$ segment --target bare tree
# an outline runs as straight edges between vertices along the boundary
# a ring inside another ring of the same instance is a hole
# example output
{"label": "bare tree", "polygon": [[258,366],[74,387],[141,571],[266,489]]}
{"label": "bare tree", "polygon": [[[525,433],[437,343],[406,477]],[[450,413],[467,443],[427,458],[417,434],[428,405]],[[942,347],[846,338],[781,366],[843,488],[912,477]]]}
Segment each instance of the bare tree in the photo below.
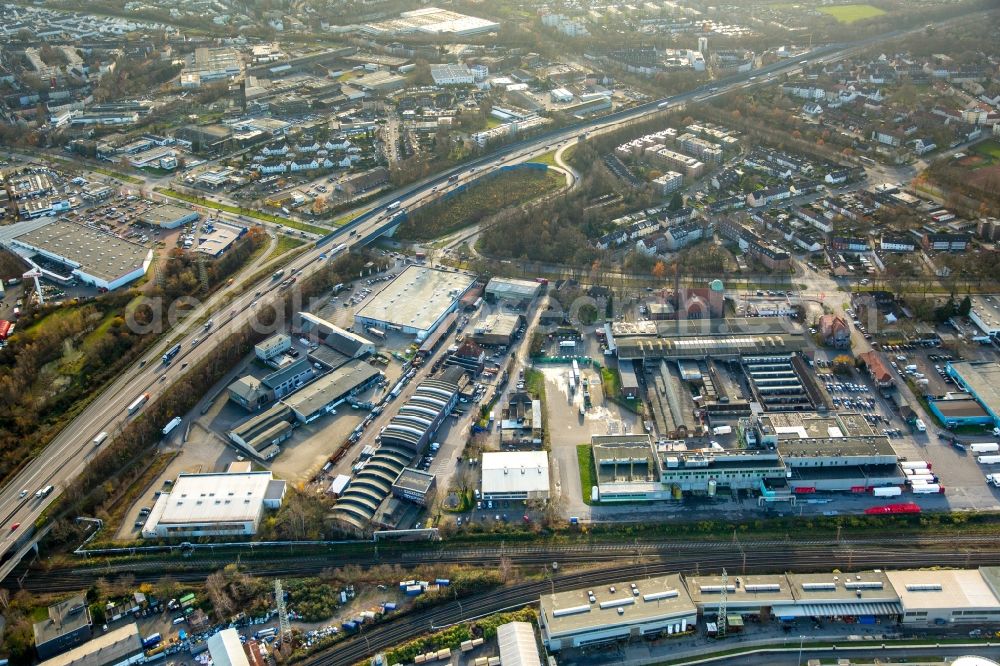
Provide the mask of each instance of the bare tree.
{"label": "bare tree", "polygon": [[504,555],[499,559],[498,570],[501,582],[505,584],[511,579],[512,569],[512,562],[509,556]]}

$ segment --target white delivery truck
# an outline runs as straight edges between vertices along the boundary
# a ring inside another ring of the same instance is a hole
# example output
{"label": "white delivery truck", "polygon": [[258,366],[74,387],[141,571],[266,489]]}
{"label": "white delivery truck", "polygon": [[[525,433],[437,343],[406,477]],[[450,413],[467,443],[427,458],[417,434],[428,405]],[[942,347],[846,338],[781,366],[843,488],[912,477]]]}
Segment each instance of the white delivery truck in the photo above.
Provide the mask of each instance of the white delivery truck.
{"label": "white delivery truck", "polygon": [[732,433],[732,426],[728,425],[721,426],[717,426],[713,428],[713,434],[717,436],[719,435],[730,434]]}
{"label": "white delivery truck", "polygon": [[172,419],[162,430],[162,434],[165,436],[170,434],[176,427],[180,425],[182,421],[181,417],[177,416]]}

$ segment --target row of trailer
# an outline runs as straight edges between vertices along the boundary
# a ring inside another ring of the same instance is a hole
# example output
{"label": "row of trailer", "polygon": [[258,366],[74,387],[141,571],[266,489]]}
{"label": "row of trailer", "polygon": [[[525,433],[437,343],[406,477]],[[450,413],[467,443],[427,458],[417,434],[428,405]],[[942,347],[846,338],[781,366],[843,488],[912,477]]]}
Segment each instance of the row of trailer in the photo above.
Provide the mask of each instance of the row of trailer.
{"label": "row of trailer", "polygon": [[903,461],[900,465],[906,476],[906,483],[909,487],[911,492],[915,494],[941,494],[945,493],[945,487],[941,485],[938,478],[932,471],[932,464],[926,461]]}

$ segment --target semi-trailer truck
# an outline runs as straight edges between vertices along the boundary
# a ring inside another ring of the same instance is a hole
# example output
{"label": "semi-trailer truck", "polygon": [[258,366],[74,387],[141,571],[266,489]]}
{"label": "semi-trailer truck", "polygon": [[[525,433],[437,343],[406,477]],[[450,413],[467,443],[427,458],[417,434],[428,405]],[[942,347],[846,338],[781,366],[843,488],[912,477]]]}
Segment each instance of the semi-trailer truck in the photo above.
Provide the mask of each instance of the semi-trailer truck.
{"label": "semi-trailer truck", "polygon": [[127,410],[129,415],[133,414],[143,407],[150,397],[149,393],[144,393],[138,397],[128,406]]}
{"label": "semi-trailer truck", "polygon": [[978,443],[974,443],[969,445],[970,450],[976,453],[983,453],[987,454],[1000,452],[1000,443],[994,442],[982,442]]}
{"label": "semi-trailer truck", "polygon": [[174,357],[179,353],[181,349],[181,345],[178,343],[169,349],[162,357],[162,362],[165,364],[169,364]]}
{"label": "semi-trailer truck", "polygon": [[162,429],[162,433],[164,436],[168,435],[178,426],[182,423],[182,419],[180,416],[176,416]]}

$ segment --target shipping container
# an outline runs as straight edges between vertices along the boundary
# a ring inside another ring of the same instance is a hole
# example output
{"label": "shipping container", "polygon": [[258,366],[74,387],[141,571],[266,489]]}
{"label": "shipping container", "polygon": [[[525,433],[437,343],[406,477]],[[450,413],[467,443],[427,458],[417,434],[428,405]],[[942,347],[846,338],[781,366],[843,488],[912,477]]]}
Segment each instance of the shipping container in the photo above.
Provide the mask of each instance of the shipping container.
{"label": "shipping container", "polygon": [[970,444],[968,448],[975,453],[995,453],[1000,452],[1000,443],[994,442],[982,442],[980,443],[976,443]]}
{"label": "shipping container", "polygon": [[977,457],[977,462],[981,464],[996,464],[1000,463],[1000,455],[982,455]]}
{"label": "shipping container", "polygon": [[417,596],[422,594],[424,588],[419,585],[410,585],[405,588],[405,594],[408,596]]}
{"label": "shipping container", "polygon": [[397,604],[393,602],[386,602],[383,606],[383,612],[389,612],[397,610]]}
{"label": "shipping container", "polygon": [[435,583],[440,586],[446,586],[450,585],[450,579],[438,578],[436,580],[435,578]]}
{"label": "shipping container", "polygon": [[902,489],[895,486],[889,487],[873,488],[873,495],[876,497],[895,497],[901,495]]}
{"label": "shipping container", "polygon": [[155,633],[150,635],[143,639],[142,643],[143,649],[148,649],[157,645],[161,642],[162,638],[159,633]]}

